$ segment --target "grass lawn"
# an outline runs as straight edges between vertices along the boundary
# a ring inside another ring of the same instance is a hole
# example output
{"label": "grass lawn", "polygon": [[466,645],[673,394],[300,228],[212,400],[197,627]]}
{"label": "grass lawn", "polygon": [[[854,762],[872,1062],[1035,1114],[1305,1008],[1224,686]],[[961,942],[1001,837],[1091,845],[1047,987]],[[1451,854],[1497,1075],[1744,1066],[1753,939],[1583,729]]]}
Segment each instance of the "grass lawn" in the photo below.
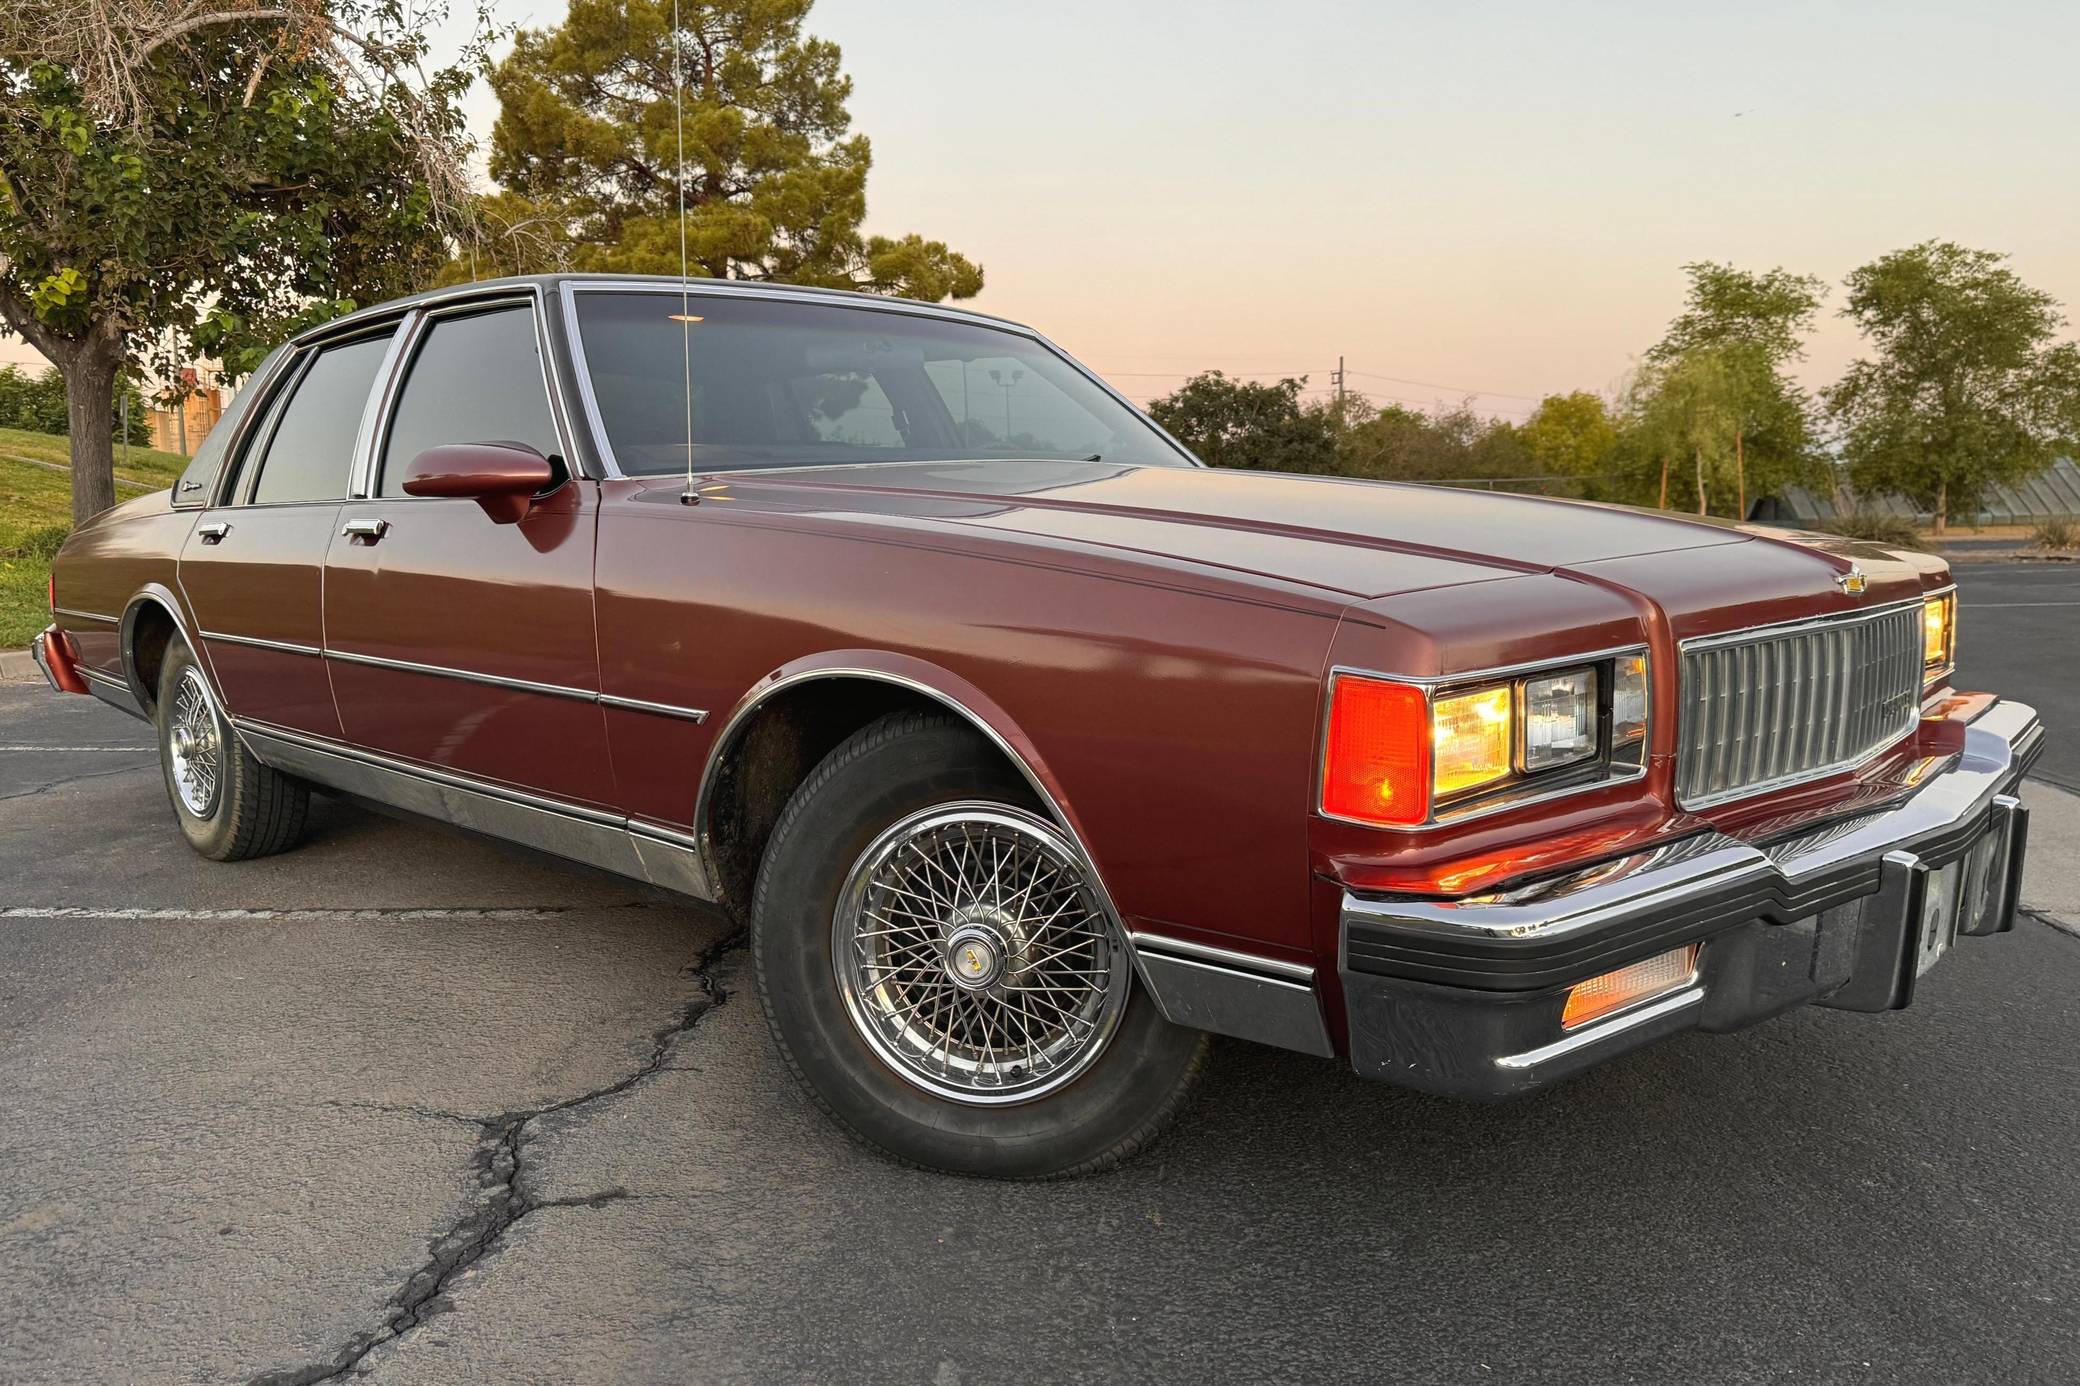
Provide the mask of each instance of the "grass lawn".
{"label": "grass lawn", "polygon": [[[0,428],[0,650],[23,647],[48,623],[47,580],[49,560],[70,527],[70,473],[33,466],[31,462],[66,463],[68,440],[61,436]],[[170,486],[187,464],[186,457],[132,446],[127,467],[118,448],[118,500]]]}

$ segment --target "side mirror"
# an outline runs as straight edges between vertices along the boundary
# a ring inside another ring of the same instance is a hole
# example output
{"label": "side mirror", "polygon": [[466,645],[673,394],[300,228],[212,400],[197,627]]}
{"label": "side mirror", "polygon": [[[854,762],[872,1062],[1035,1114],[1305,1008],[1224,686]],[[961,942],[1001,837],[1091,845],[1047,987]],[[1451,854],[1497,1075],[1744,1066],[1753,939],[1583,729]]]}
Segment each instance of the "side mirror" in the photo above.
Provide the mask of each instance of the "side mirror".
{"label": "side mirror", "polygon": [[431,448],[415,456],[407,467],[401,489],[409,496],[475,499],[494,523],[516,523],[527,515],[533,498],[556,485],[562,477],[561,469],[533,448],[518,442],[450,444]]}

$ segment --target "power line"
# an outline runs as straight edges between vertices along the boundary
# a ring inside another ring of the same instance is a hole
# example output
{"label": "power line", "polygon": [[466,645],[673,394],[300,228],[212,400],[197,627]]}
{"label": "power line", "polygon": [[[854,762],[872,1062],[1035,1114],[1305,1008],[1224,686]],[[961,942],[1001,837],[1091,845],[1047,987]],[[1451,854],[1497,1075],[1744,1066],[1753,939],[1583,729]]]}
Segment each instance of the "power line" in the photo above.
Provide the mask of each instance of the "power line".
{"label": "power line", "polygon": [[1451,391],[1455,393],[1517,399],[1540,404],[1543,397],[1518,394],[1508,392],[1450,385],[1398,377],[1354,369],[1351,374],[1407,385]]}
{"label": "power line", "polygon": [[[1435,389],[1462,396],[1517,400],[1533,405],[1541,404],[1545,397],[1402,377],[1349,367],[1340,355],[1336,366],[1327,368],[1281,368],[1242,370],[1210,364],[1193,370],[1169,371],[1099,371],[1108,378],[1129,379],[1175,379],[1180,381],[1216,371],[1233,378],[1326,376],[1330,383],[1327,387],[1308,386],[1309,390],[1325,388],[1342,390],[1347,393],[1363,393],[1348,388],[1348,378],[1352,376],[1427,389]],[[1427,403],[1431,401],[1382,394],[1386,398],[1405,403]]]}

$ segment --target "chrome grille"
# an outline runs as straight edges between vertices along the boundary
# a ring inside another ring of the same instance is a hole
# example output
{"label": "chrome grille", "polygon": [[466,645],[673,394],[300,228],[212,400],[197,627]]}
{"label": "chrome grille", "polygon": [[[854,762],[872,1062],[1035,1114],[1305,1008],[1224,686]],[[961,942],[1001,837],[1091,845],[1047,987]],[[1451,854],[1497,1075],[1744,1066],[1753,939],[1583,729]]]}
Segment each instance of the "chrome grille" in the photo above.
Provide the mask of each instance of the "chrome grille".
{"label": "chrome grille", "polygon": [[1917,717],[1923,671],[1922,609],[1916,604],[1870,614],[1708,638],[1687,644],[1683,652],[1677,785],[1680,804],[1693,808],[1779,784],[1816,777],[1857,763],[1903,734]]}

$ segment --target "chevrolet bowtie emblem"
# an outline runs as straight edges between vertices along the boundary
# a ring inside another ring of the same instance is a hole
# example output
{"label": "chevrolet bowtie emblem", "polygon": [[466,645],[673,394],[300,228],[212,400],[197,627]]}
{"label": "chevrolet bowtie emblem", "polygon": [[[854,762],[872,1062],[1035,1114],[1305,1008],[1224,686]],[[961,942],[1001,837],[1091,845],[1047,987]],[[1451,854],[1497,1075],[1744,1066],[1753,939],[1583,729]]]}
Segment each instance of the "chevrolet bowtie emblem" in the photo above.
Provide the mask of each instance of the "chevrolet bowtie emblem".
{"label": "chevrolet bowtie emblem", "polygon": [[1867,589],[1867,578],[1858,568],[1852,565],[1851,569],[1844,573],[1837,574],[1834,580],[1845,595],[1862,596]]}

